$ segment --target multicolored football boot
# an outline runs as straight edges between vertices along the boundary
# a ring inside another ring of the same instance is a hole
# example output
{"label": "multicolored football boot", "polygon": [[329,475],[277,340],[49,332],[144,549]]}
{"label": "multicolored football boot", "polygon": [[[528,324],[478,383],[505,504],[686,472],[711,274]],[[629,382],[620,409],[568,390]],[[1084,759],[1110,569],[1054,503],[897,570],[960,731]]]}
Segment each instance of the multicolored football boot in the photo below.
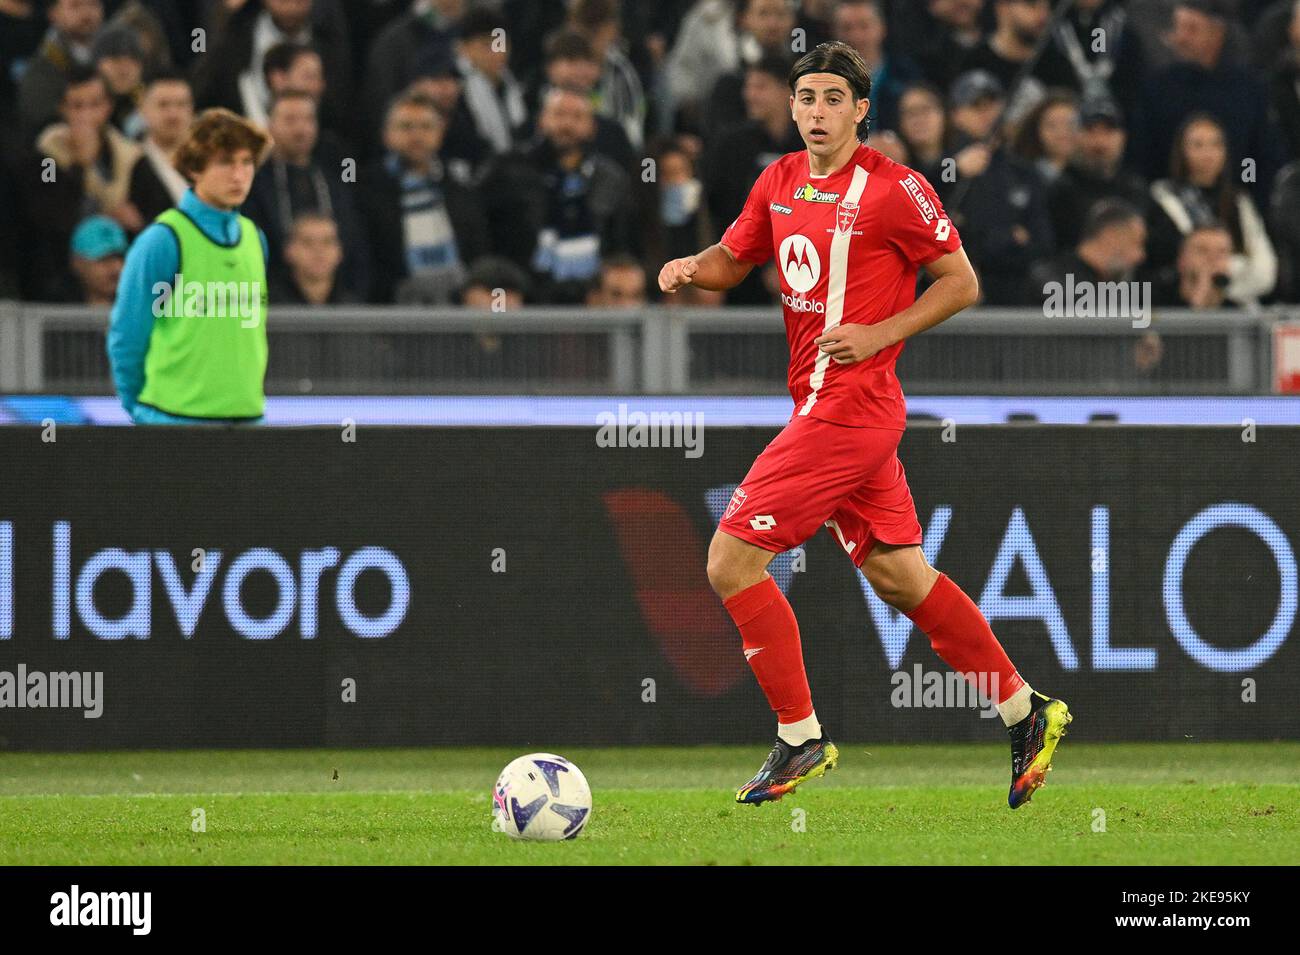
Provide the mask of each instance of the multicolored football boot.
{"label": "multicolored football boot", "polygon": [[1008,797],[1009,808],[1015,809],[1030,800],[1034,792],[1045,783],[1046,774],[1050,771],[1052,758],[1059,742],[1067,733],[1066,727],[1073,718],[1064,702],[1033,692],[1031,698],[1031,711],[1025,718],[1007,729],[1011,739],[1012,757],[1011,784]]}
{"label": "multicolored football boot", "polygon": [[823,729],[821,738],[808,741],[797,747],[778,739],[759,772],[736,793],[737,803],[754,805],[780,799],[804,781],[821,776],[838,765],[839,751]]}

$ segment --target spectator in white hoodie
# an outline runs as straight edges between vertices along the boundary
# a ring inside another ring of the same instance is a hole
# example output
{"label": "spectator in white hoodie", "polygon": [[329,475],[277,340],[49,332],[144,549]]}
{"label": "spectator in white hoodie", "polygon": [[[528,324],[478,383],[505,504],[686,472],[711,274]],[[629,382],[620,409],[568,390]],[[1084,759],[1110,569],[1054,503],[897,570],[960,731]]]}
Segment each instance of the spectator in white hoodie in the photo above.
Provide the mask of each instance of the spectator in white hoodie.
{"label": "spectator in white hoodie", "polygon": [[1239,305],[1252,305],[1272,292],[1277,280],[1278,260],[1263,220],[1248,192],[1237,183],[1241,168],[1230,161],[1227,139],[1222,123],[1207,112],[1190,115],[1176,134],[1169,178],[1156,181],[1151,187],[1152,206],[1149,217],[1151,266],[1162,269],[1175,261],[1184,238],[1198,228],[1222,222],[1234,240],[1226,299]]}

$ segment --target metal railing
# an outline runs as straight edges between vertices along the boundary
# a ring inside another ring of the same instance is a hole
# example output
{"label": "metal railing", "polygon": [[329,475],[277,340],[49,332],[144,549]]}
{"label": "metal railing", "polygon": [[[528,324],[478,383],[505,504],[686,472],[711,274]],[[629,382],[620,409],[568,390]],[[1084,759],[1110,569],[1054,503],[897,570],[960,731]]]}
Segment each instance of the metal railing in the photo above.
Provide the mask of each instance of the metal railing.
{"label": "metal railing", "polygon": [[[704,309],[652,307],[618,310],[542,307],[506,312],[395,307],[272,307],[269,322],[270,354],[266,391],[273,394],[587,393],[781,393],[784,389],[788,355],[782,318],[778,309]],[[1272,387],[1272,329],[1278,321],[1300,318],[1300,309],[1276,308],[1257,311],[1155,311],[1149,328],[1135,328],[1128,320],[1046,317],[1036,309],[974,309],[908,341],[898,367],[906,388],[914,393],[1201,394],[1266,394]],[[110,394],[113,390],[104,344],[106,309],[0,301],[0,393]],[[1154,365],[1139,363],[1139,349],[1149,360],[1153,346],[1163,353]],[[1158,347],[1143,338],[1154,331]]]}

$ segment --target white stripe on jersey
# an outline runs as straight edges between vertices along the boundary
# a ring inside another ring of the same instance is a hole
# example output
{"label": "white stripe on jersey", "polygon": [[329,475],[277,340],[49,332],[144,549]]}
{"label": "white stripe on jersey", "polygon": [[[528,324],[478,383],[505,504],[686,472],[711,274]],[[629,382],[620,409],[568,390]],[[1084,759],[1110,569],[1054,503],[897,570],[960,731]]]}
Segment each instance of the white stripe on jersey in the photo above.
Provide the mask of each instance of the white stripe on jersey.
{"label": "white stripe on jersey", "polygon": [[[852,230],[841,232],[837,227],[832,237],[829,255],[827,300],[826,304],[824,334],[839,325],[842,317],[846,285],[848,261]],[[809,379],[811,391],[805,403],[797,413],[801,416],[807,416],[817,398],[817,392],[822,385],[831,358],[816,345],[817,352],[814,367]],[[852,180],[843,201],[858,204],[866,185],[868,172],[860,165],[854,168]]]}

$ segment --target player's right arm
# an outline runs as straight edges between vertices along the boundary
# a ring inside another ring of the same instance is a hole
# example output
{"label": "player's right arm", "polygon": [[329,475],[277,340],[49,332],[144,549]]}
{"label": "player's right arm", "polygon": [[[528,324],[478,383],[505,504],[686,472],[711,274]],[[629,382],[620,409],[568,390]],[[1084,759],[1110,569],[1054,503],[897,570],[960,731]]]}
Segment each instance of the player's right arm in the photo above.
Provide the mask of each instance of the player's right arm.
{"label": "player's right arm", "polygon": [[739,284],[754,267],[754,263],[739,261],[725,245],[718,243],[695,255],[672,260],[665,264],[659,275],[659,286],[662,291],[670,294],[687,285],[695,285],[706,290],[725,291]]}
{"label": "player's right arm", "polygon": [[179,250],[175,233],[165,225],[155,223],[146,227],[128,248],[118,286],[118,294],[111,312],[106,348],[117,393],[124,409],[131,412],[144,385],[144,367],[154,323],[154,305],[157,300],[156,286],[161,283],[171,286],[180,267]]}
{"label": "player's right arm", "polygon": [[773,166],[769,166],[756,181],[740,214],[726,230],[718,243],[695,255],[669,261],[659,274],[659,288],[666,293],[673,293],[690,283],[710,291],[723,291],[738,285],[756,265],[761,265],[773,256],[771,214],[767,188]]}

